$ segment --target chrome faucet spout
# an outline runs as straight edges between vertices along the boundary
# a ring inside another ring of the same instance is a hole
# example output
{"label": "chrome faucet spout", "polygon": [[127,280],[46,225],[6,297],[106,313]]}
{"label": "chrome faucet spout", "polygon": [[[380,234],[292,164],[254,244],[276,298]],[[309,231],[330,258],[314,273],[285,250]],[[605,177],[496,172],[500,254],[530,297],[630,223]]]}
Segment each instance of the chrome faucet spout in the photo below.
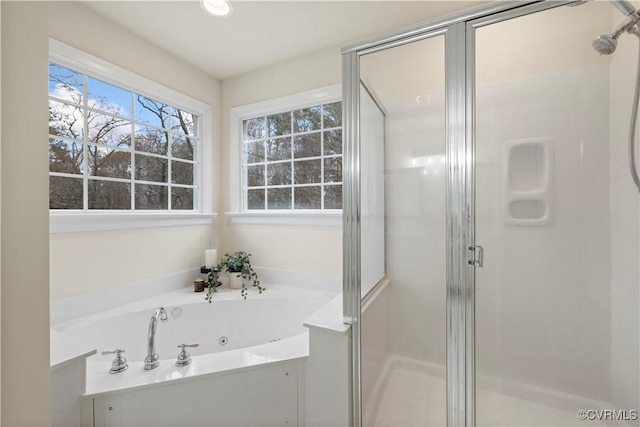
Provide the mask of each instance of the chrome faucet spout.
{"label": "chrome faucet spout", "polygon": [[158,320],[165,323],[168,319],[167,313],[164,307],[160,307],[155,309],[153,314],[150,320],[148,332],[148,353],[144,361],[145,362],[144,369],[149,370],[153,369],[159,366],[159,356],[156,352],[155,347],[155,336]]}

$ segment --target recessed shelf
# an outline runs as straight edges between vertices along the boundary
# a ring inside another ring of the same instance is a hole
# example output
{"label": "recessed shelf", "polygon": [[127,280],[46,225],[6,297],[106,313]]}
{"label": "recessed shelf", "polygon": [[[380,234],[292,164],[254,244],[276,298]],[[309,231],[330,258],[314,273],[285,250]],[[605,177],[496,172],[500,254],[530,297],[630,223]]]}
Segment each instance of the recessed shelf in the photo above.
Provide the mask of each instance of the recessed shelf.
{"label": "recessed shelf", "polygon": [[506,141],[503,145],[503,209],[506,225],[539,226],[552,223],[553,205],[553,145],[551,139],[545,137]]}

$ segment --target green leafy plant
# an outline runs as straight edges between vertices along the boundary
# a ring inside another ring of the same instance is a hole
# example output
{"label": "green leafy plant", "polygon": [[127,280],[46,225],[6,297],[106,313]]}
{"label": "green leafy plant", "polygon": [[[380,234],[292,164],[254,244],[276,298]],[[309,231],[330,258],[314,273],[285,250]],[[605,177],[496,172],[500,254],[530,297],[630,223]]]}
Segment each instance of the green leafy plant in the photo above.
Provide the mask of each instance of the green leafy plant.
{"label": "green leafy plant", "polygon": [[261,293],[266,289],[261,285],[257,275],[253,269],[250,259],[251,254],[244,251],[237,251],[239,252],[226,253],[220,262],[212,268],[208,275],[207,293],[204,299],[211,303],[213,296],[217,289],[221,284],[219,280],[220,273],[226,271],[232,274],[236,274],[244,279],[242,284],[241,295],[245,300],[248,294],[247,283],[251,283],[251,285]]}

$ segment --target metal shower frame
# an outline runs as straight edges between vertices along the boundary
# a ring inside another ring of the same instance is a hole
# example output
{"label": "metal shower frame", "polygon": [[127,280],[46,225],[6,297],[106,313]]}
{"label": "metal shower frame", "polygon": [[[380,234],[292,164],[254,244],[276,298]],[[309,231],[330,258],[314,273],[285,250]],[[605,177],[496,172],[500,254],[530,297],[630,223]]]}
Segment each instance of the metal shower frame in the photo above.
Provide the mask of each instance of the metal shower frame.
{"label": "metal shower frame", "polygon": [[351,426],[358,427],[362,426],[360,349],[361,343],[361,240],[360,167],[359,96],[360,74],[359,61],[361,56],[443,34],[445,41],[446,146],[446,197],[447,237],[446,286],[447,422],[447,426],[475,426],[475,258],[475,127],[475,28],[577,2],[579,0],[539,0],[534,1],[501,1],[435,20],[361,43],[343,48],[343,194],[343,303],[344,323],[351,325],[351,381],[350,410]]}

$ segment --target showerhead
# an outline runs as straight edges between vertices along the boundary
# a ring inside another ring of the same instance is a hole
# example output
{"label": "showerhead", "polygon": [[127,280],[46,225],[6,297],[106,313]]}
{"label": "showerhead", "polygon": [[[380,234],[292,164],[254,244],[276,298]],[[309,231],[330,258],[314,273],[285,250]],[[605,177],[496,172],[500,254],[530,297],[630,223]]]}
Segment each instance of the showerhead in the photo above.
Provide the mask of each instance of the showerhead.
{"label": "showerhead", "polygon": [[601,35],[595,38],[592,44],[593,48],[601,55],[610,55],[614,53],[616,49],[617,45],[617,36],[613,35]]}
{"label": "showerhead", "polygon": [[592,43],[593,48],[602,55],[610,55],[615,52],[617,45],[617,40],[622,33],[626,32],[634,34],[640,37],[638,33],[638,28],[640,16],[631,4],[625,0],[612,0],[611,3],[624,14],[625,14],[626,18],[612,34],[606,34],[598,36]]}

